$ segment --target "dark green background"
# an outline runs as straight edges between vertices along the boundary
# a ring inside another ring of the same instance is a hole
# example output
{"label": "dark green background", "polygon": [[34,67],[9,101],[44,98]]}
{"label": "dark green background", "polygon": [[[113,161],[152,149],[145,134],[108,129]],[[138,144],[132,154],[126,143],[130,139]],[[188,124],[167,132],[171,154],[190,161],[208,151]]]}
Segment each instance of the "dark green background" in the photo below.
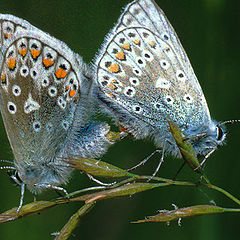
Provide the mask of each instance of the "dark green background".
{"label": "dark green background", "polygon": [[[157,0],[159,5],[165,12],[176,31],[188,55],[205,94],[213,118],[218,120],[239,119],[240,115],[239,107],[240,93],[240,34],[240,2],[235,0]],[[163,224],[146,224],[138,225],[130,224],[131,220],[141,219],[148,215],[154,215],[159,209],[172,209],[171,203],[181,207],[197,204],[208,204],[213,199],[219,206],[230,207],[237,207],[233,202],[212,191],[200,191],[199,189],[182,187],[170,187],[154,190],[129,197],[103,201],[98,203],[96,207],[85,217],[71,239],[98,239],[109,240],[132,239],[201,239],[208,240],[235,239],[239,238],[239,214],[227,214],[215,216],[206,216],[183,220],[180,228],[175,222],[167,226]],[[66,42],[72,49],[80,54],[86,62],[90,62],[103,41],[104,37],[116,22],[121,10],[129,1],[115,0],[42,1],[34,1],[0,0],[0,12],[12,14],[25,19],[37,27]],[[50,233],[59,231],[72,214],[81,206],[78,202],[54,208],[37,215],[19,220],[15,222],[0,225],[0,239],[36,240],[51,239]],[[213,184],[225,188],[239,198],[239,173],[240,169],[239,152],[239,145],[240,125],[227,126],[229,134],[225,146],[216,152],[207,162],[206,172]],[[121,167],[126,168],[136,164],[154,150],[153,142],[147,141],[132,141],[127,139],[115,145],[102,159]],[[20,196],[20,189],[11,184],[7,175],[2,171],[0,175],[0,211],[2,212],[18,205]],[[165,158],[165,162],[158,175],[171,178],[182,163],[180,159]],[[94,185],[85,175],[75,172],[67,188],[68,192],[85,187]],[[2,122],[0,122],[0,159],[13,159],[12,155]],[[143,174],[152,174],[158,162],[158,156],[136,171]],[[199,177],[186,167],[178,178],[196,181]],[[38,199],[50,199],[56,196],[53,191],[48,191],[38,197]],[[25,203],[32,201],[33,196],[27,191],[24,198]]]}

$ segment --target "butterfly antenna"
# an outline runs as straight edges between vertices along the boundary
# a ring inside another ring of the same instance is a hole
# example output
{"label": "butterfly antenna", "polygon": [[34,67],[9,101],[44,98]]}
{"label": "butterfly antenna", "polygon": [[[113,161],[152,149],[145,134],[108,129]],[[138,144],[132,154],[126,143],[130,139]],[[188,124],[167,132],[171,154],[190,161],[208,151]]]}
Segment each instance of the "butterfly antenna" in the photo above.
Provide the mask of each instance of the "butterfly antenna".
{"label": "butterfly antenna", "polygon": [[14,163],[12,161],[6,160],[0,160],[0,162],[3,162],[8,163],[13,165]]}
{"label": "butterfly antenna", "polygon": [[161,150],[157,150],[159,149],[156,150],[149,155],[141,161],[141,162],[134,166],[126,170],[127,171],[131,171],[139,167],[140,166],[144,165],[151,157],[157,153],[161,153],[163,151]]}
{"label": "butterfly antenna", "polygon": [[0,170],[16,170],[16,168],[12,166],[2,166],[4,167],[0,167]]}
{"label": "butterfly antenna", "polygon": [[229,120],[222,122],[216,125],[219,127],[222,125],[229,124],[240,123],[240,120]]}

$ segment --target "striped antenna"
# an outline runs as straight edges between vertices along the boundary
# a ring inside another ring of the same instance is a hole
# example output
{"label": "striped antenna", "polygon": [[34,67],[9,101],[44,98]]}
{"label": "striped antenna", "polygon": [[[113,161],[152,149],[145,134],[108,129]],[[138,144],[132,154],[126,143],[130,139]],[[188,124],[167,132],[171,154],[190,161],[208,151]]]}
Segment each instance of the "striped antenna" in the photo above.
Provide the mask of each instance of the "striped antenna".
{"label": "striped antenna", "polygon": [[240,120],[229,120],[222,122],[216,125],[219,127],[222,125],[229,124],[230,123],[231,124],[236,123],[240,123]]}
{"label": "striped antenna", "polygon": [[13,165],[14,163],[12,161],[6,160],[0,160],[0,162],[3,162],[8,163]]}
{"label": "striped antenna", "polygon": [[16,168],[12,166],[2,166],[4,167],[0,167],[0,170],[16,170]]}

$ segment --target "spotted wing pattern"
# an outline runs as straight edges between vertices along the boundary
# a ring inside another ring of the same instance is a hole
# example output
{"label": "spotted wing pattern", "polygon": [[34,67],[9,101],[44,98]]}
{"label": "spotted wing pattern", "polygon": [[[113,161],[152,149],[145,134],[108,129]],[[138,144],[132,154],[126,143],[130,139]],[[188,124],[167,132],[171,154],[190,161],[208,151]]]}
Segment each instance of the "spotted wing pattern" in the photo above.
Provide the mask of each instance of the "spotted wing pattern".
{"label": "spotted wing pattern", "polygon": [[208,123],[211,121],[208,109],[203,93],[185,53],[174,30],[160,8],[152,1],[138,0],[128,5],[119,20],[118,23],[108,36],[99,55],[96,59],[96,75],[100,90],[107,101],[122,109],[138,119],[146,123],[154,128],[156,127],[162,130],[167,128],[166,119],[174,121],[185,130],[189,127],[197,127],[201,126],[203,122]]}
{"label": "spotted wing pattern", "polygon": [[26,21],[11,15],[7,14],[0,14],[0,50],[6,42],[6,45],[11,39],[13,37],[20,31],[36,30],[36,28]]}
{"label": "spotted wing pattern", "polygon": [[[72,124],[78,101],[80,94],[80,76],[76,70],[80,67],[74,59],[76,59],[74,55],[64,44],[59,41],[60,46],[56,44],[51,44],[47,38],[33,31],[33,32],[18,34],[4,50],[3,60],[1,68],[1,85],[0,89],[1,97],[1,108],[4,121],[13,150],[16,161],[24,162],[29,161],[46,161],[45,157],[51,159],[62,146],[67,135],[68,131]],[[63,55],[64,50],[69,51],[67,55]],[[58,51],[61,48],[63,52]]]}
{"label": "spotted wing pattern", "polygon": [[[168,43],[174,51],[179,62],[184,69],[186,73],[191,80],[191,84],[200,91],[202,91],[198,81],[195,75],[188,58],[175,31],[174,30],[166,16],[160,7],[152,0],[139,0],[131,3],[127,6],[124,12],[120,18],[114,30],[116,33],[123,29],[127,27],[141,26],[146,28],[150,30],[154,33],[159,37],[163,39],[168,38]],[[203,104],[207,113],[208,111],[206,101]]]}

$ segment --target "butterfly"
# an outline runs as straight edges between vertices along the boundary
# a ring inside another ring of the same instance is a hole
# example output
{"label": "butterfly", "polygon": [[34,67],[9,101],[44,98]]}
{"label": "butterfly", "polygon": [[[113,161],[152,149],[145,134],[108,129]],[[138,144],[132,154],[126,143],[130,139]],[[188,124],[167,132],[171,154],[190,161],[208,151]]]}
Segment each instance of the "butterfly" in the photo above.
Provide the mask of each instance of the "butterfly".
{"label": "butterfly", "polygon": [[3,167],[0,169],[12,169],[16,172],[10,177],[21,186],[21,199],[18,211],[22,205],[25,186],[33,193],[37,193],[47,188],[60,190],[67,194],[66,190],[58,186],[66,183],[72,170],[65,161],[69,157],[78,156],[88,158],[101,157],[113,142],[106,137],[110,129],[109,125],[103,122],[94,122],[89,119],[94,105],[91,95],[92,77],[91,69],[85,64],[80,56],[72,51],[67,45],[35,27],[26,21],[11,15],[0,14],[0,108],[5,127],[14,155],[14,166]]}
{"label": "butterfly", "polygon": [[211,155],[219,145],[223,144],[226,137],[226,133],[222,125],[226,123],[219,123],[212,119],[203,92],[191,66],[190,62],[181,44],[177,35],[164,13],[153,0],[136,0],[127,5],[115,26],[106,37],[101,49],[92,62],[95,67],[95,87],[96,97],[99,101],[100,111],[107,114],[120,126],[137,139],[144,139],[148,137],[153,139],[157,147],[174,156],[180,156],[180,151],[169,129],[168,121],[175,123],[180,129],[184,135],[185,139],[189,140],[193,147],[196,155],[205,159]]}

